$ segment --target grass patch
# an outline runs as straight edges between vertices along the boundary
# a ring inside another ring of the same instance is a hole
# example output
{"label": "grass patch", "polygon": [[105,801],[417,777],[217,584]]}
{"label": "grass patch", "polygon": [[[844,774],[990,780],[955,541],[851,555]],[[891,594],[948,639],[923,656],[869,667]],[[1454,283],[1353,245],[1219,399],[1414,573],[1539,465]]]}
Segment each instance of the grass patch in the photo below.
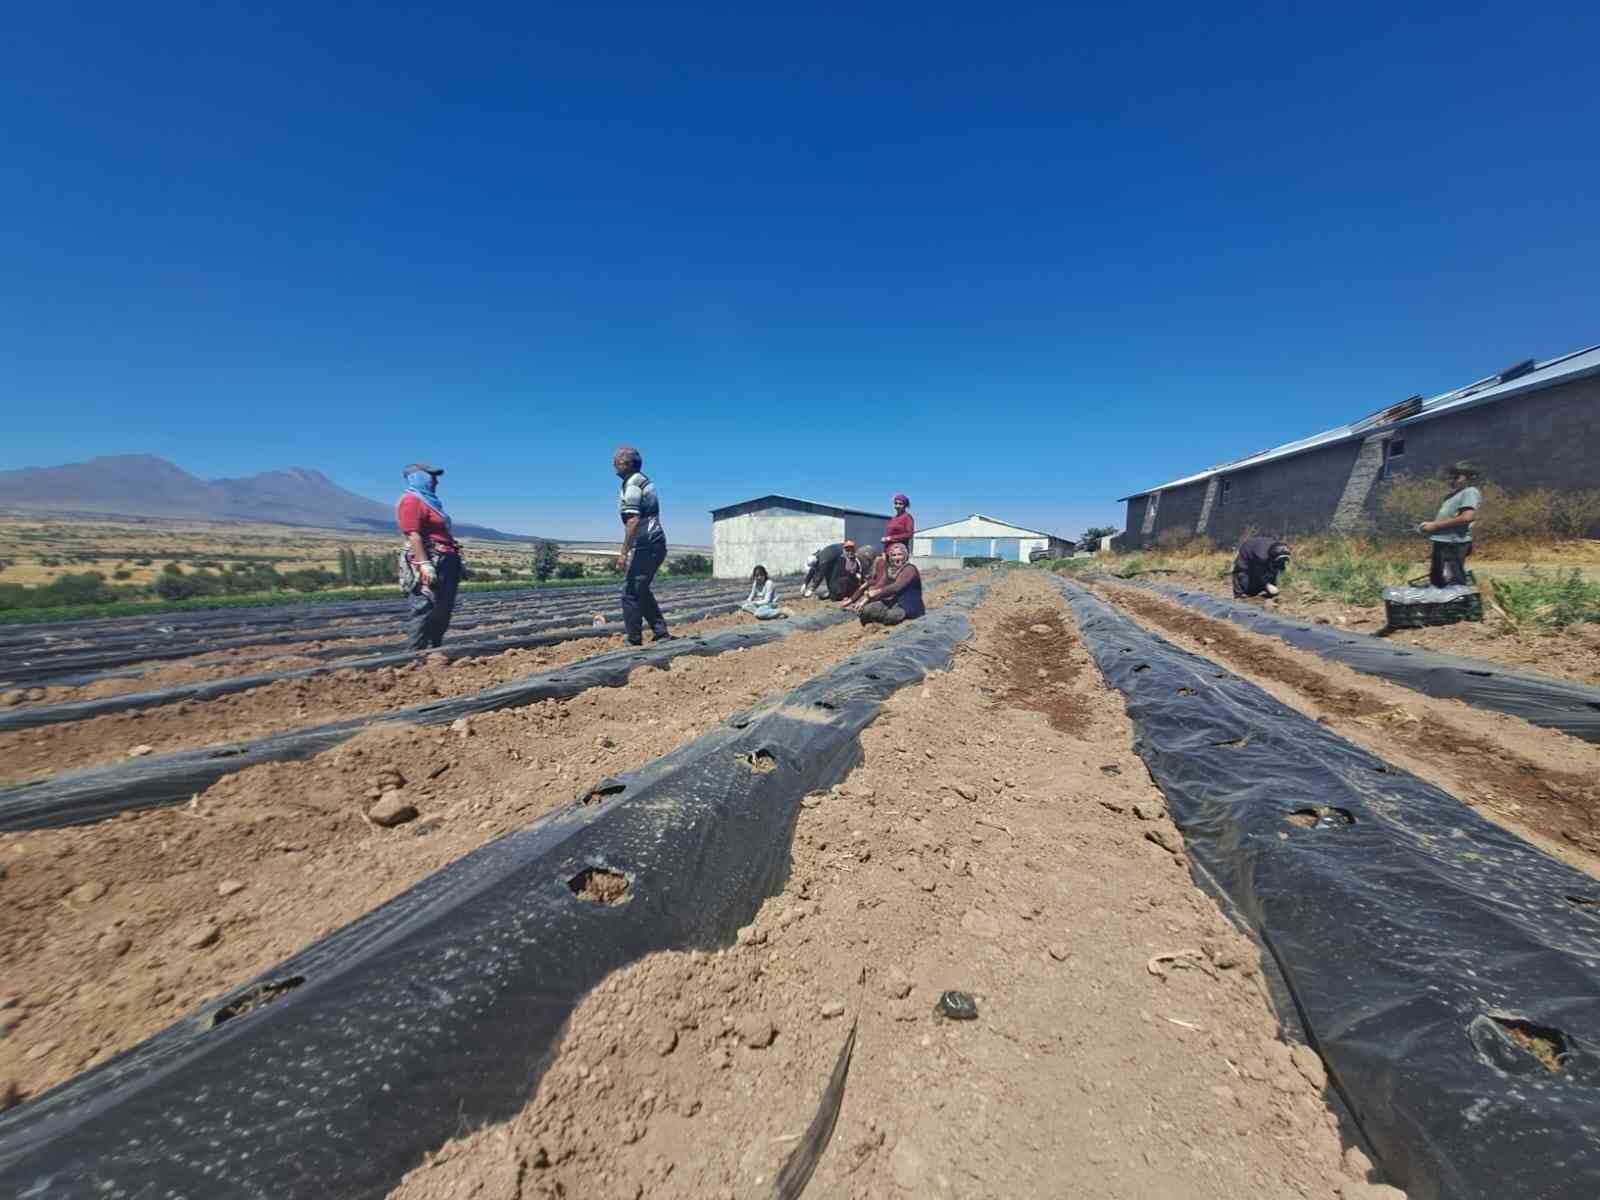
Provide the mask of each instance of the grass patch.
{"label": "grass patch", "polygon": [[1530,565],[1521,578],[1494,577],[1491,583],[1494,604],[1512,625],[1519,628],[1534,627],[1561,630],[1580,623],[1600,622],[1600,583],[1587,582],[1578,570],[1546,574]]}

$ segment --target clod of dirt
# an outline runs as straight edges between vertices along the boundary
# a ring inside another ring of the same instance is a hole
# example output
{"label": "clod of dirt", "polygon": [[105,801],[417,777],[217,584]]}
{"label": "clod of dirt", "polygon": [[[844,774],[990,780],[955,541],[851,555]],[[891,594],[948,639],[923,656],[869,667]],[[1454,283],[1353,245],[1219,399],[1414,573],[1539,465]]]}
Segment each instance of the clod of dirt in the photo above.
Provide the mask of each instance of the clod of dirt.
{"label": "clod of dirt", "polygon": [[1312,1086],[1320,1091],[1327,1083],[1326,1069],[1319,1055],[1308,1045],[1295,1045],[1291,1050],[1291,1060],[1298,1071]]}
{"label": "clod of dirt", "polygon": [[842,1000],[833,999],[823,1002],[819,1007],[819,1014],[825,1019],[830,1019],[842,1015],[846,1007]]}
{"label": "clod of dirt", "polygon": [[396,826],[415,819],[419,811],[403,798],[403,793],[392,790],[385,793],[367,812],[368,819],[375,824],[386,828]]}
{"label": "clod of dirt", "polygon": [[20,1103],[21,1094],[14,1080],[0,1080],[0,1112],[6,1111]]}
{"label": "clod of dirt", "polygon": [[770,1046],[775,1039],[777,1030],[772,1021],[761,1014],[747,1013],[736,1019],[734,1029],[741,1043],[748,1048],[761,1049]]}
{"label": "clod of dirt", "polygon": [[204,922],[191,928],[182,939],[182,944],[186,949],[197,950],[208,948],[214,945],[220,940],[221,928],[215,922]]}
{"label": "clod of dirt", "polygon": [[453,721],[450,726],[450,731],[458,737],[463,739],[475,736],[476,732],[468,718],[462,717]]}
{"label": "clod of dirt", "polygon": [[218,895],[222,897],[228,897],[245,890],[246,883],[235,879],[225,879],[218,884],[217,889]]}
{"label": "clod of dirt", "polygon": [[1373,1169],[1373,1165],[1370,1159],[1359,1147],[1351,1146],[1346,1149],[1342,1157],[1342,1165],[1345,1172],[1352,1180],[1359,1182],[1367,1182]]}
{"label": "clod of dirt", "polygon": [[1166,815],[1166,810],[1162,805],[1148,801],[1139,801],[1132,805],[1133,815],[1140,820],[1149,821],[1157,821],[1163,819]]}
{"label": "clod of dirt", "polygon": [[1058,962],[1064,961],[1071,956],[1071,952],[1068,946],[1064,943],[1052,943],[1048,948],[1048,953],[1051,958]]}
{"label": "clod of dirt", "polygon": [[252,988],[215,1012],[211,1020],[211,1026],[215,1027],[233,1018],[245,1015],[276,1000],[304,983],[304,976],[294,976],[283,980],[264,983]]}
{"label": "clod of dirt", "polygon": [[974,936],[987,939],[998,938],[1001,928],[995,917],[979,909],[973,909],[962,915],[961,928]]}
{"label": "clod of dirt", "polygon": [[154,747],[148,744],[140,744],[129,749],[127,753],[127,757],[132,758],[144,757],[154,753]]}
{"label": "clod of dirt", "polygon": [[1029,626],[1029,631],[1036,634],[1045,635],[1049,635],[1055,631],[1049,625],[1042,623],[1037,623]]}
{"label": "clod of dirt", "polygon": [[625,876],[599,867],[587,867],[568,881],[568,888],[580,899],[588,902],[609,905],[624,903],[629,897],[630,885]]}
{"label": "clod of dirt", "polygon": [[76,904],[92,904],[105,896],[109,890],[108,884],[97,880],[83,883],[73,890],[72,899]]}
{"label": "clod of dirt", "polygon": [[650,1029],[648,1035],[648,1043],[651,1049],[659,1056],[663,1057],[671,1054],[678,1044],[679,1038],[678,1032],[670,1025],[663,1022],[657,1022]]}
{"label": "clod of dirt", "polygon": [[766,931],[759,929],[754,923],[738,928],[736,935],[737,943],[743,945],[761,945],[767,941]]}
{"label": "clod of dirt", "polygon": [[1175,856],[1180,856],[1183,852],[1182,840],[1174,829],[1164,826],[1158,826],[1145,832],[1144,837],[1148,840]]}
{"label": "clod of dirt", "polygon": [[101,934],[96,943],[96,953],[107,958],[119,958],[126,954],[133,944],[127,935],[115,930],[110,930]]}
{"label": "clod of dirt", "polygon": [[891,999],[904,999],[911,991],[914,983],[897,968],[892,968],[884,978],[881,985],[883,993]]}

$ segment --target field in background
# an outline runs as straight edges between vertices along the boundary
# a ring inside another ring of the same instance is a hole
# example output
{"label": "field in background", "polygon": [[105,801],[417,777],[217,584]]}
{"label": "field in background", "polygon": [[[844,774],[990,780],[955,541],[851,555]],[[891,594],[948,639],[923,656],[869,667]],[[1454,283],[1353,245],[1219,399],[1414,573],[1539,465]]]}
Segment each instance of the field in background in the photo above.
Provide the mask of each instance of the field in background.
{"label": "field in background", "polygon": [[[67,519],[14,515],[0,517],[0,623],[295,600],[394,595],[393,564],[400,536],[253,523],[136,519]],[[469,589],[534,582],[536,544],[463,538]],[[560,543],[556,584],[610,578],[617,542]],[[172,573],[212,586],[213,594],[163,599],[154,591]],[[685,560],[692,554],[710,555],[706,547],[674,547],[667,569],[695,566]]]}

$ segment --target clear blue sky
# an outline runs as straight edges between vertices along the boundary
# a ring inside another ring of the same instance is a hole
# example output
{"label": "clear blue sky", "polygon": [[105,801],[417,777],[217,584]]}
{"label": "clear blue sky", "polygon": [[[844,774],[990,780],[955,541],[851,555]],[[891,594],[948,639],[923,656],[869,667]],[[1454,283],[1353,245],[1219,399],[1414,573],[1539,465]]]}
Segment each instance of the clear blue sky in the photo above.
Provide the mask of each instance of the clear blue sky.
{"label": "clear blue sky", "polygon": [[414,455],[448,465],[445,494],[460,518],[553,535],[606,536],[616,529],[609,452],[622,439],[641,445],[677,540],[706,541],[709,507],[773,490],[876,509],[904,489],[924,526],[977,510],[1072,536],[1091,520],[1120,519],[1119,494],[1507,366],[1600,341],[1600,5],[1268,5],[1220,16],[1221,6],[950,4],[382,4],[13,4],[0,19],[0,393],[9,411],[0,467],[53,464],[101,453],[155,452],[207,477],[304,464],[385,500]]}

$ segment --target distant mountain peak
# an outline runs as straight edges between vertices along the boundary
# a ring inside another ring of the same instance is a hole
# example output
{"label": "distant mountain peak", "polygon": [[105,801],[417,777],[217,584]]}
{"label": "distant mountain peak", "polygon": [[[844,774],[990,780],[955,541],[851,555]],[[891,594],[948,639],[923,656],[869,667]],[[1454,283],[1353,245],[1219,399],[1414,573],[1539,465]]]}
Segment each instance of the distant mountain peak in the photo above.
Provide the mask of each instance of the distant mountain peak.
{"label": "distant mountain peak", "polygon": [[[344,489],[319,469],[295,465],[239,478],[202,479],[161,457],[148,454],[102,455],[83,462],[0,472],[0,508],[66,514],[156,517],[173,519],[249,521],[324,528],[393,532],[394,507]],[[459,534],[486,539],[528,541],[535,539],[457,523]]]}

